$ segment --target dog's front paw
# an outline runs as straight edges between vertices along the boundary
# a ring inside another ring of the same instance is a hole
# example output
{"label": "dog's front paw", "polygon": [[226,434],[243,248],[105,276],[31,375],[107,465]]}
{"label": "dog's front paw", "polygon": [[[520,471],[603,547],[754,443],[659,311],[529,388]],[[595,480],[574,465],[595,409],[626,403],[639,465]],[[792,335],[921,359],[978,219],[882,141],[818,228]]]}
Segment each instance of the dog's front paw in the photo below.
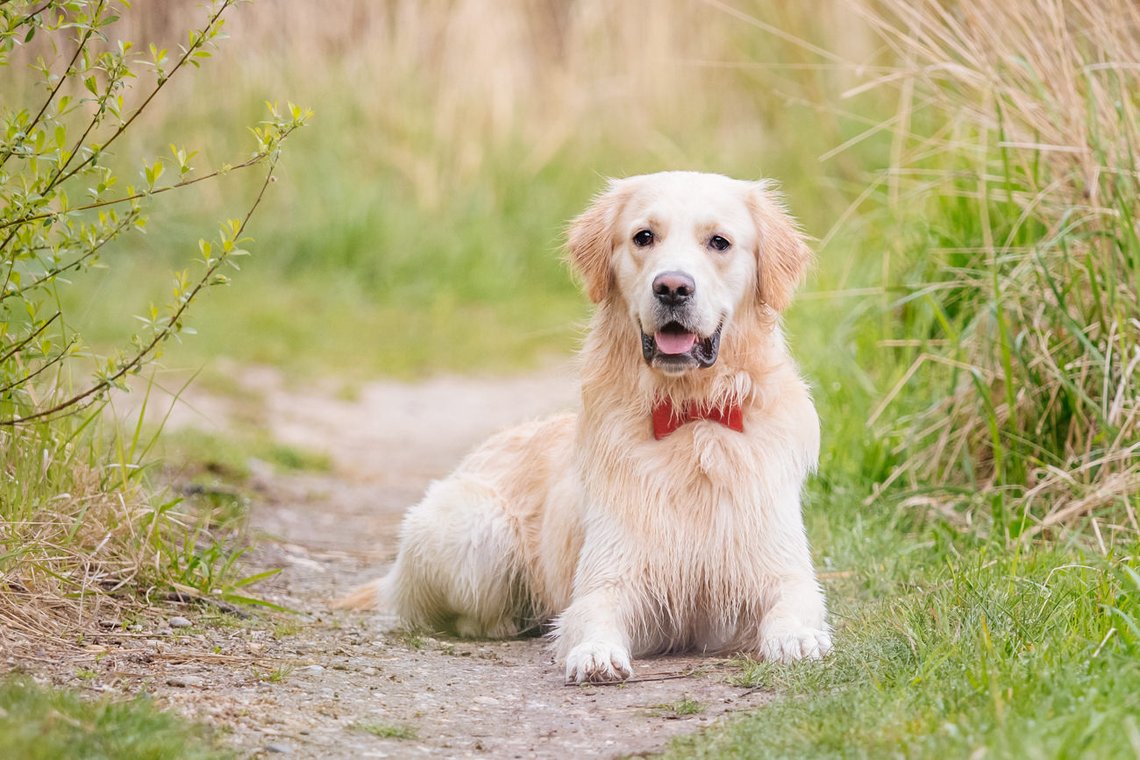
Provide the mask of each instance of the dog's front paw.
{"label": "dog's front paw", "polygon": [[623,646],[602,642],[586,642],[573,647],[566,659],[566,683],[611,683],[623,681],[632,675],[632,670],[629,653]]}
{"label": "dog's front paw", "polygon": [[828,631],[790,623],[775,623],[764,627],[761,632],[761,639],[759,647],[759,654],[765,661],[789,663],[802,659],[820,659],[829,653],[833,645]]}

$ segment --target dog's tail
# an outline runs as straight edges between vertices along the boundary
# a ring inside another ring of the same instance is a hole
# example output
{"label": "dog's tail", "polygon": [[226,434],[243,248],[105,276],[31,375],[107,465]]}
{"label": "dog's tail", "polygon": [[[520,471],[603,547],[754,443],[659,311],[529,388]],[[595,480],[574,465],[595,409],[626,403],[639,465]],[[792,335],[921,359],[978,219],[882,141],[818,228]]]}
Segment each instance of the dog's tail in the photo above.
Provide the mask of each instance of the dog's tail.
{"label": "dog's tail", "polygon": [[362,611],[375,611],[383,609],[386,605],[388,584],[391,573],[357,587],[346,595],[333,600],[331,606],[335,609],[340,609]]}

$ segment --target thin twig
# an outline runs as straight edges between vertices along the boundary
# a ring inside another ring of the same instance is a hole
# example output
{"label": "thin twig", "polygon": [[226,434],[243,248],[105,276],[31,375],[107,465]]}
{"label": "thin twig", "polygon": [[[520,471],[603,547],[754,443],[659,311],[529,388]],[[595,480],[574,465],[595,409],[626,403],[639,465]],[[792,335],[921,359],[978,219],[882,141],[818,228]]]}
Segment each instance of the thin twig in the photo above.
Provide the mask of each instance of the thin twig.
{"label": "thin twig", "polygon": [[94,246],[66,265],[50,270],[29,284],[7,292],[0,293],[0,303],[10,297],[18,296],[34,289],[66,272],[79,268],[85,261],[96,255],[101,248],[120,234],[137,220],[139,213],[131,213],[115,228]]}
{"label": "thin twig", "polygon": [[[147,345],[138,351],[134,357],[119,368],[114,374],[101,380],[85,390],[49,408],[21,417],[16,417],[0,420],[0,427],[11,427],[34,420],[48,418],[69,409],[110,388],[120,379],[141,365],[150,354],[176,330],[182,316],[201,291],[208,286],[211,278],[229,257],[219,256],[215,263],[210,266],[189,293],[185,295],[176,311],[167,319],[164,327],[155,334]],[[270,160],[270,167],[251,207],[233,236],[235,240],[240,238],[253,214],[260,204],[273,177],[278,158],[276,153]]]}
{"label": "thin twig", "polygon": [[[260,152],[243,162],[191,179],[184,180],[174,184],[111,199],[94,202],[68,209],[68,213],[79,212],[111,206],[145,198],[182,188],[201,182],[254,166],[264,161],[268,156],[268,152]],[[0,229],[59,216],[65,212],[53,211],[23,217],[0,224]]]}
{"label": "thin twig", "polygon": [[[81,54],[94,31],[96,27],[91,24],[77,46],[75,52],[60,76],[55,86],[51,91],[38,112],[23,131],[26,136],[35,128],[67,79],[67,75]],[[53,5],[54,0],[49,0],[43,6],[32,12],[15,26],[22,26]],[[7,150],[0,158],[0,170],[14,152],[14,147]],[[105,0],[101,0],[92,17],[99,18]]]}
{"label": "thin twig", "polygon": [[10,349],[2,356],[0,356],[0,366],[30,343],[39,335],[43,333],[52,323],[63,314],[58,310],[54,315],[44,322],[41,326]]}
{"label": "thin twig", "polygon": [[[188,46],[183,55],[165,77],[161,78],[155,87],[138,107],[99,148],[99,152],[103,151],[125,132],[138,116],[145,110],[156,95],[162,90],[165,85],[196,51],[208,41],[210,32],[222,14],[233,4],[233,0],[224,0],[217,10],[210,18],[200,33],[200,37],[192,45]],[[56,185],[66,181],[95,159],[97,153],[93,153],[87,159],[56,181],[51,182],[45,190],[49,190]]]}
{"label": "thin twig", "polygon": [[[208,39],[211,31],[223,12],[233,4],[233,0],[224,0],[203,28],[197,41],[186,49],[183,55],[165,77],[161,79],[140,105],[111,135],[108,139],[79,164],[67,172],[67,167],[83,145],[86,137],[96,123],[94,119],[88,126],[80,140],[72,151],[67,161],[40,190],[40,195],[45,196],[56,186],[65,182],[87,166],[102,152],[124,133],[174,75],[187,61]],[[8,223],[13,229],[0,244],[0,251],[5,250],[19,226],[33,220],[33,216],[29,215]],[[109,90],[102,103],[111,95]],[[7,288],[7,278],[4,285],[0,291]]]}
{"label": "thin twig", "polygon": [[70,355],[70,351],[76,344],[79,338],[73,338],[54,356],[43,364],[19,379],[0,387],[0,394],[6,393],[14,388],[17,388],[29,382],[53,366],[62,361]]}
{"label": "thin twig", "polygon": [[696,667],[687,671],[679,673],[671,673],[638,677],[633,677],[628,679],[611,681],[575,683],[576,682],[568,682],[563,685],[567,686],[579,687],[586,686],[616,686],[626,684],[682,679],[691,677],[700,673],[705,669],[701,667]]}

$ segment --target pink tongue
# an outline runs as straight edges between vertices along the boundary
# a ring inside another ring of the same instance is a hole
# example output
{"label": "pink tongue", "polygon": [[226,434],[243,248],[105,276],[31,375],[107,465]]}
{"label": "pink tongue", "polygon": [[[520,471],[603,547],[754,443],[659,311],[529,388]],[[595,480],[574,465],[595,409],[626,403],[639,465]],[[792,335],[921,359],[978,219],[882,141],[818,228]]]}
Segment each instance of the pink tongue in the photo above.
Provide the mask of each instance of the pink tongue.
{"label": "pink tongue", "polygon": [[693,333],[668,333],[659,331],[654,336],[658,348],[663,354],[674,355],[689,353],[696,341],[696,335]]}

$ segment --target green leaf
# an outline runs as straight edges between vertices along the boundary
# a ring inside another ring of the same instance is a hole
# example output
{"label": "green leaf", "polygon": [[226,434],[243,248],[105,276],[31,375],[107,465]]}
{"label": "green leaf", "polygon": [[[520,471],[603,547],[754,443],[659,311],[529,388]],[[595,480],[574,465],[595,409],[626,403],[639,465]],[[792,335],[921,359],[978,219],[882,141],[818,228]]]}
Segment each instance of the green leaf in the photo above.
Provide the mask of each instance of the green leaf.
{"label": "green leaf", "polygon": [[161,160],[157,160],[151,165],[145,165],[144,170],[145,175],[149,187],[153,188],[155,184],[161,177],[165,170],[164,164]]}

